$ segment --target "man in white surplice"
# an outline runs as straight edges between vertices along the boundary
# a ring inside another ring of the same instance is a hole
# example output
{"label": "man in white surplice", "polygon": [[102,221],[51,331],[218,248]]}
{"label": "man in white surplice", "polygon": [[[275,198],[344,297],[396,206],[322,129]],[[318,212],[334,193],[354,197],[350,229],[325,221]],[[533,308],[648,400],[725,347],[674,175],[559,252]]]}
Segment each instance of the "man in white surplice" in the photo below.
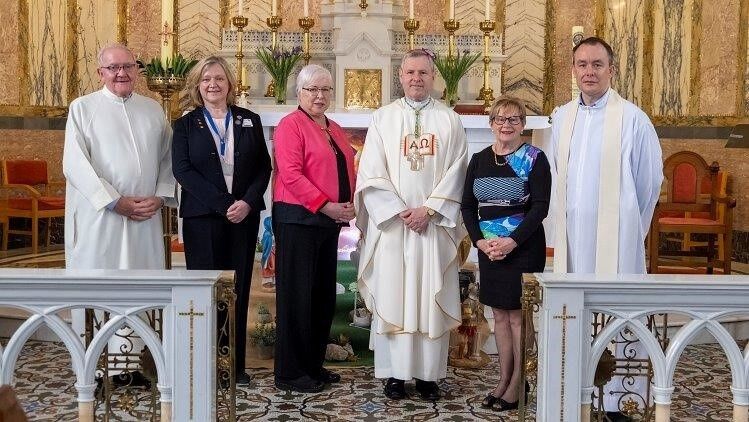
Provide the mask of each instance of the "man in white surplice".
{"label": "man in white surplice", "polygon": [[[644,241],[660,191],[663,175],[660,143],[654,128],[647,115],[635,105],[623,99],[610,85],[614,73],[612,48],[604,41],[594,36],[581,41],[573,50],[573,72],[581,92],[580,97],[564,105],[553,115],[552,138],[556,171],[556,187],[553,207],[555,219],[555,239],[554,272],[613,274],[622,273],[645,273]],[[609,392],[623,390],[620,378],[614,378],[606,387],[605,404],[606,410],[617,410],[620,396]],[[637,351],[637,358],[646,358],[645,350],[636,344],[628,348]],[[639,378],[636,386],[628,389],[644,393],[644,378]],[[631,340],[631,335],[622,333],[617,340],[622,341],[622,335]]]}
{"label": "man in white surplice", "polygon": [[[171,132],[160,106],[156,101],[133,92],[138,70],[133,54],[123,45],[112,45],[102,49],[98,56],[99,64],[98,73],[104,85],[101,90],[78,98],[70,103],[64,143],[63,170],[67,181],[66,194],[65,241],[66,269],[164,269],[164,249],[160,208],[168,201],[170,205],[174,204],[175,183],[171,168],[170,143]],[[81,333],[83,322],[82,311],[73,313],[74,327]],[[119,342],[113,339],[109,347],[112,352],[119,351]],[[138,353],[143,344],[137,339],[132,352]]]}
{"label": "man in white surplice", "polygon": [[457,250],[462,231],[459,220],[461,195],[466,163],[466,136],[458,115],[430,95],[436,73],[431,52],[419,49],[408,52],[403,59],[399,73],[405,97],[379,109],[372,116],[360,162],[355,198],[358,225],[365,237],[359,265],[359,289],[368,307],[374,313],[369,347],[375,351],[375,377],[388,379],[385,386],[385,395],[392,399],[405,398],[404,382],[415,377],[417,390],[426,400],[437,400],[441,396],[436,381],[446,376],[449,330],[458,326],[460,321]]}

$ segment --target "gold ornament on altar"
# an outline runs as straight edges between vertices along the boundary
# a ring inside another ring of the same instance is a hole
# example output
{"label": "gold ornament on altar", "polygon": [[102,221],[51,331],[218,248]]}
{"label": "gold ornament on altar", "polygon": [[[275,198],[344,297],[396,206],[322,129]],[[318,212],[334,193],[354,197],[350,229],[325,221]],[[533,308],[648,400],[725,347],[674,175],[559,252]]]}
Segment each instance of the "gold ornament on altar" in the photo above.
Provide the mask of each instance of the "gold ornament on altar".
{"label": "gold ornament on altar", "polygon": [[[461,315],[462,321],[460,326],[451,332],[448,362],[452,366],[468,368],[480,368],[486,366],[490,360],[489,356],[480,349],[489,335],[487,322],[483,314],[484,308],[478,299],[478,284],[474,281],[466,284],[461,282],[461,297],[465,296],[461,305]],[[472,273],[461,272],[461,277],[468,277],[472,279]]]}

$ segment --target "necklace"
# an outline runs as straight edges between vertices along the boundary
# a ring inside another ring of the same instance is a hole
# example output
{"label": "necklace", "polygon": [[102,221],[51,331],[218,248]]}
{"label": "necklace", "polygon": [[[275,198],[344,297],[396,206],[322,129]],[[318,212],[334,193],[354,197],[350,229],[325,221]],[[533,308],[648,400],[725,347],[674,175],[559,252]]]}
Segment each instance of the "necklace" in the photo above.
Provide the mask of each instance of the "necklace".
{"label": "necklace", "polygon": [[[504,166],[508,164],[508,161],[507,156],[495,153],[494,146],[492,146],[492,150],[494,159],[495,165],[500,166]],[[502,156],[504,161],[501,164],[498,160],[497,156]]]}
{"label": "necklace", "polygon": [[327,140],[329,144],[335,155],[338,155],[338,151],[334,145],[332,138],[332,135],[328,127],[320,127],[321,130],[325,132]]}
{"label": "necklace", "polygon": [[[415,118],[414,137],[419,138],[421,134],[420,119],[421,111],[427,106],[431,103],[432,99],[431,97],[424,101],[422,105],[418,107],[410,103],[407,97],[404,97],[404,101],[415,113]],[[418,105],[420,102],[415,103]]]}

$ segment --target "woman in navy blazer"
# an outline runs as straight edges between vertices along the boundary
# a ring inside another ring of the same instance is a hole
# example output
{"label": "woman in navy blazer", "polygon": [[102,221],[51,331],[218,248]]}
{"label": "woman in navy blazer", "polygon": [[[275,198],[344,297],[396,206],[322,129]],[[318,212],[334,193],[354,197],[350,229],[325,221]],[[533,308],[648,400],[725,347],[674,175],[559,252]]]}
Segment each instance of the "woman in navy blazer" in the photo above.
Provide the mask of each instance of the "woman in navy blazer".
{"label": "woman in navy blazer", "polygon": [[225,59],[213,56],[199,61],[187,76],[186,89],[190,103],[195,109],[177,120],[174,125],[172,153],[174,174],[182,189],[179,214],[183,219],[183,236],[187,269],[235,270],[236,314],[235,365],[238,383],[249,383],[250,378],[245,371],[245,342],[251,278],[261,210],[265,209],[263,195],[269,183],[271,164],[265,141],[259,116],[251,111],[234,105],[236,82]]}

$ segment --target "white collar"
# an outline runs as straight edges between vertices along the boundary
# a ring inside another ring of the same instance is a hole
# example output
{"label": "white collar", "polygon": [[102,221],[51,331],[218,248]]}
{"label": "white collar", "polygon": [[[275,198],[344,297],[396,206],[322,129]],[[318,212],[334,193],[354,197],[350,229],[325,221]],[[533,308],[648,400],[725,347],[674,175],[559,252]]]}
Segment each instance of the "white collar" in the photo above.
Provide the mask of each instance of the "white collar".
{"label": "white collar", "polygon": [[105,86],[103,86],[101,91],[103,92],[105,96],[113,100],[124,103],[125,102],[132,98],[134,93],[132,93],[127,97],[121,97],[117,95],[112,92]]}

